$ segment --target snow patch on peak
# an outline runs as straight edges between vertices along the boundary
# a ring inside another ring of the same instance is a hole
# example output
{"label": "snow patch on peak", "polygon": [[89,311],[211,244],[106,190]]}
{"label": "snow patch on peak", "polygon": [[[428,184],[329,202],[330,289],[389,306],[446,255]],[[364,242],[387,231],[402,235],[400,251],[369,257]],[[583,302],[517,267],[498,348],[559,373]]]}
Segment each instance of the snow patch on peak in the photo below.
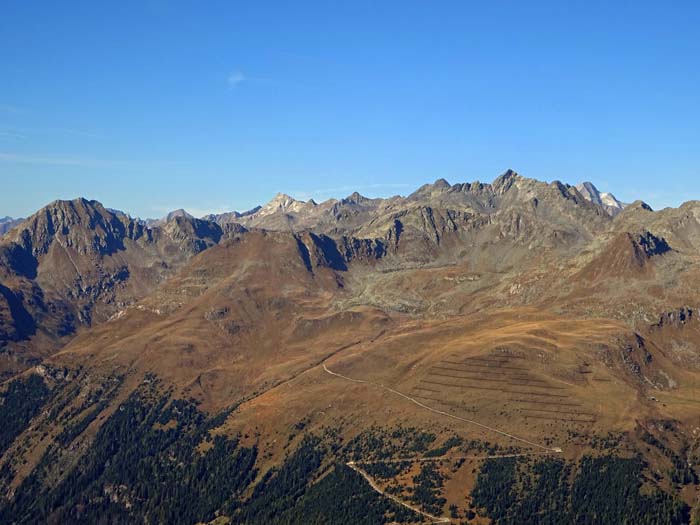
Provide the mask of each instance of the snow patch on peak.
{"label": "snow patch on peak", "polygon": [[616,198],[612,193],[604,192],[600,192],[593,183],[588,181],[577,185],[576,188],[586,200],[602,206],[610,215],[614,216],[620,213],[624,209],[625,205]]}

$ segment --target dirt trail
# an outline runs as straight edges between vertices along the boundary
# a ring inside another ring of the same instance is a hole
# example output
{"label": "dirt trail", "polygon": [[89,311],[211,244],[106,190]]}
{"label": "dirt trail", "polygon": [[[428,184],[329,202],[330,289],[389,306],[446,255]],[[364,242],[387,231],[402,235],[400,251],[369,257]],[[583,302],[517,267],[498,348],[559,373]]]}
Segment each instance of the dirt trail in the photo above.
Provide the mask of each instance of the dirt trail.
{"label": "dirt trail", "polygon": [[374,481],[371,476],[361,468],[354,462],[350,461],[346,465],[362,476],[368,483],[374,491],[385,497],[390,499],[396,503],[428,519],[433,523],[451,523],[451,518],[435,516],[422,510],[417,507],[403,501],[393,495],[382,490]]}

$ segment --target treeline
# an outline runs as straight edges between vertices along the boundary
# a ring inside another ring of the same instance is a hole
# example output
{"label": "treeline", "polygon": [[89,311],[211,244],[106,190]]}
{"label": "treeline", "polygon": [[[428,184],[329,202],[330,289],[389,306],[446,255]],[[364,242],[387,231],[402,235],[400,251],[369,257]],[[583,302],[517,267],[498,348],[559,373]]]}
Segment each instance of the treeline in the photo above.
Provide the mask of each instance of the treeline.
{"label": "treeline", "polygon": [[273,523],[281,525],[302,524],[322,524],[353,525],[358,523],[375,524],[394,522],[408,523],[421,520],[417,514],[377,494],[362,477],[344,464],[334,464],[327,468],[323,468],[323,459],[328,456],[333,444],[316,436],[306,436],[295,452],[288,457],[281,467],[269,471],[255,488],[251,499],[244,504],[238,513],[233,514],[233,522],[254,525],[267,525]]}
{"label": "treeline", "polygon": [[642,490],[644,462],[639,458],[622,458],[611,456],[592,457],[586,455],[578,465],[571,483],[571,465],[555,458],[534,462],[512,458],[486,460],[481,467],[472,496],[473,505],[498,525],[548,524],[575,523],[585,525],[655,525],[688,523],[689,509],[683,502],[656,488],[646,487]]}
{"label": "treeline", "polygon": [[436,466],[433,462],[423,464],[419,473],[413,477],[413,488],[412,501],[419,505],[423,509],[428,512],[435,515],[440,515],[446,502],[445,498],[440,496],[444,482],[443,477]]}
{"label": "treeline", "polygon": [[413,427],[406,427],[400,426],[393,429],[388,429],[374,426],[364,431],[354,438],[343,449],[350,459],[357,461],[366,461],[388,459],[411,456],[426,452],[428,448],[436,439],[436,435]]}
{"label": "treeline", "polygon": [[[241,446],[238,438],[212,437],[209,431],[222,423],[226,414],[210,418],[199,410],[195,402],[171,399],[160,392],[155,377],[150,377],[104,423],[83,455],[71,465],[67,448],[89,425],[112,398],[112,392],[99,391],[74,411],[73,416],[46,451],[33,471],[16,490],[14,499],[0,499],[0,523],[17,524],[49,523],[56,524],[91,523],[109,525],[140,523],[163,524],[185,524],[206,523],[220,516],[231,518],[234,523],[258,524],[335,523],[340,525],[357,523],[380,524],[394,521],[408,523],[421,520],[415,513],[374,492],[361,476],[342,463],[328,463],[328,459],[346,456],[340,451],[342,440],[335,429],[326,429],[322,437],[307,435],[281,465],[267,472],[255,486],[257,448]],[[4,394],[0,411],[12,424],[2,429],[4,442],[10,444],[47,402],[49,392],[39,376],[31,376],[28,380],[11,384]],[[412,429],[396,431],[395,439],[422,450],[435,438]],[[364,452],[378,452],[382,443],[369,433],[357,446]],[[66,399],[75,399],[75,391],[68,394]]]}
{"label": "treeline", "polygon": [[[70,472],[55,484],[54,479],[58,450],[57,446],[50,447],[33,472],[16,491],[16,498],[0,509],[0,523],[94,523],[115,524],[136,522],[186,524],[213,520],[220,508],[235,507],[237,499],[255,478],[256,448],[241,447],[236,439],[208,436],[210,427],[204,414],[192,402],[165,398],[153,399],[152,394],[139,391],[132,395],[101,427],[90,447]],[[208,450],[202,454],[197,448],[203,442],[208,442]]]}
{"label": "treeline", "polygon": [[33,374],[24,379],[17,379],[9,383],[5,391],[0,394],[0,457],[5,452],[17,437],[26,429],[30,422],[40,411],[50,397],[50,391],[43,379],[37,374]]}
{"label": "treeline", "polygon": [[[463,441],[454,435],[440,444],[436,435],[407,426],[394,429],[370,428],[345,444],[337,429],[327,428],[319,435],[306,435],[282,463],[258,478],[258,449],[242,445],[237,437],[212,436],[210,431],[220,425],[228,413],[209,418],[193,401],[172,399],[162,393],[155,378],[150,376],[104,423],[78,459],[68,449],[80,441],[81,434],[112,400],[117,387],[105,384],[65,415],[62,410],[78,393],[72,385],[63,392],[50,391],[38,374],[10,383],[0,397],[0,451],[5,451],[43,409],[65,418],[64,427],[31,473],[16,490],[14,498],[0,498],[0,524],[57,524],[89,523],[114,525],[123,523],[182,524],[207,523],[222,515],[239,524],[370,524],[419,522],[421,516],[376,493],[360,475],[345,465],[344,461],[402,457],[438,457],[452,450],[498,450],[495,445]],[[474,511],[491,518],[495,524],[678,524],[688,522],[688,507],[651,485],[642,487],[645,466],[641,458],[585,457],[576,465],[552,458],[539,461],[522,458],[487,459],[482,465],[472,495],[472,508],[463,514],[454,504],[449,510],[454,518],[471,518]],[[444,514],[444,471],[439,462],[425,462],[408,489],[393,484],[391,490],[436,515]],[[388,479],[409,471],[411,463],[369,463],[364,467],[373,477]],[[6,465],[0,476],[8,481],[13,474]],[[300,422],[293,431],[303,433],[307,422]]]}

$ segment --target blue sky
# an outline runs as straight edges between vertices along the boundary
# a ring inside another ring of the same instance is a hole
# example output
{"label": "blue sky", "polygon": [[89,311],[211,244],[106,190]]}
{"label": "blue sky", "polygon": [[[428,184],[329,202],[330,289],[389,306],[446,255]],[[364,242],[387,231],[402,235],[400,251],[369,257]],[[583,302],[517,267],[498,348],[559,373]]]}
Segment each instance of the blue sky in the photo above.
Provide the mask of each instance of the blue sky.
{"label": "blue sky", "polygon": [[644,199],[656,208],[700,198],[700,2],[548,2],[390,1],[186,2],[143,0],[112,2],[4,2],[0,26],[0,215],[27,215],[53,199],[86,196],[137,215],[155,217],[182,206],[196,214],[245,209],[268,200],[278,191],[316,200],[347,195],[356,189],[371,196],[405,194],[422,184],[443,177],[452,182],[490,180],[509,167],[529,177],[575,183],[586,179],[624,200]]}

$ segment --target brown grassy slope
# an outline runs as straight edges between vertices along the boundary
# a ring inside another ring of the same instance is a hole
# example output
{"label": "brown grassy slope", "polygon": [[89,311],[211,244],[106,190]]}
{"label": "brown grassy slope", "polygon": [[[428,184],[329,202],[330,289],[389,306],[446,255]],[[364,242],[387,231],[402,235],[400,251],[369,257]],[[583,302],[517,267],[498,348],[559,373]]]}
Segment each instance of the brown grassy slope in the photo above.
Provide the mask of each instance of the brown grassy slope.
{"label": "brown grassy slope", "polygon": [[[648,366],[638,374],[631,358],[620,353],[630,330],[619,323],[556,318],[530,310],[509,310],[471,318],[455,318],[448,321],[403,323],[373,342],[364,342],[340,352],[326,362],[328,368],[347,377],[369,381],[377,385],[353,383],[328,374],[319,366],[243,405],[228,421],[232,428],[243,429],[248,425],[265,427],[265,434],[282,436],[304,417],[310,417],[315,425],[332,425],[350,421],[355,426],[406,424],[428,429],[448,427],[469,439],[483,439],[508,445],[523,445],[468,423],[437,415],[377,386],[384,385],[419,400],[426,405],[544,444],[550,439],[570,453],[579,449],[570,443],[569,429],[590,434],[633,430],[636,420],[658,416],[659,406],[647,399],[648,380],[656,371]],[[668,364],[659,356],[659,368]],[[664,389],[667,385],[658,384],[653,391]]]}
{"label": "brown grassy slope", "polygon": [[[290,234],[253,232],[203,253],[155,293],[110,322],[77,339],[55,357],[54,362],[141,374],[154,371],[181,394],[203,400],[205,408],[214,412],[251,396],[259,396],[250,406],[264,402],[281,413],[270,420],[284,429],[283,419],[303,417],[301,413],[286,410],[287,396],[305,398],[304,391],[283,389],[314,374],[325,375],[319,364],[324,360],[355,373],[363,379],[387,382],[407,391],[440,382],[460,384],[426,388],[441,392],[435,399],[451,402],[482,418],[517,422],[536,438],[556,421],[536,418],[536,408],[553,409],[537,399],[554,403],[554,410],[563,410],[554,401],[571,397],[578,408],[559,419],[590,419],[592,431],[631,427],[636,419],[660,409],[649,402],[647,390],[668,390],[679,384],[693,386],[695,378],[665,346],[660,334],[642,333],[648,339],[639,339],[625,322],[562,313],[561,305],[583,300],[590,285],[588,278],[579,277],[564,290],[570,295],[534,309],[517,306],[523,291],[512,292],[515,272],[474,274],[469,266],[451,265],[440,268],[381,272],[362,264],[346,272],[338,272],[303,259],[297,240]],[[648,274],[630,273],[627,261],[634,266],[638,253],[628,236],[629,245],[617,252],[603,249],[588,265],[596,264],[598,279],[620,279],[612,270],[618,268],[629,282],[647,282]],[[505,351],[526,364],[525,370],[490,370],[462,360]],[[333,393],[316,392],[301,405],[314,406],[313,399],[328,400]],[[504,381],[530,387],[520,391],[500,391]],[[644,263],[653,273],[669,254]],[[622,295],[607,295],[609,306],[628,300]],[[470,301],[470,315],[457,314],[464,301]],[[570,278],[566,273],[542,276],[551,280]],[[557,289],[543,286],[547,294],[555,295]],[[402,306],[412,301],[418,305],[407,310]],[[338,391],[347,394],[347,385],[340,385]],[[402,311],[420,315],[407,318]],[[603,285],[595,293],[605,293]]]}
{"label": "brown grassy slope", "polygon": [[340,277],[330,269],[319,267],[308,269],[294,237],[287,234],[255,232],[229,244],[217,246],[197,256],[188,267],[162,287],[152,296],[120,314],[113,320],[76,339],[50,361],[76,365],[88,362],[93,367],[142,375],[153,371],[181,394],[200,399],[206,409],[215,411],[291,377],[342,347],[375,336],[390,322],[382,312],[363,306],[340,312],[333,307],[333,298],[344,293]]}

